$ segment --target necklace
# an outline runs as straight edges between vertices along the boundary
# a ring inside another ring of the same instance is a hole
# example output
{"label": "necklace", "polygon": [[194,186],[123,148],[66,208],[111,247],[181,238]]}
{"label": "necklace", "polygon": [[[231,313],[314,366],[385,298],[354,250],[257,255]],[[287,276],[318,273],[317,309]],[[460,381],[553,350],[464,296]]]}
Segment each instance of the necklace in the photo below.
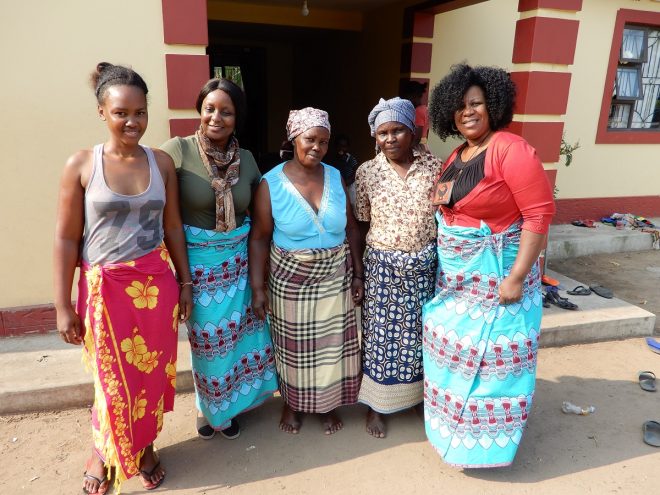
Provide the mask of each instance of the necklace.
{"label": "necklace", "polygon": [[467,163],[475,156],[477,152],[489,137],[493,131],[489,131],[479,142],[472,153],[470,155],[468,159],[463,162]]}

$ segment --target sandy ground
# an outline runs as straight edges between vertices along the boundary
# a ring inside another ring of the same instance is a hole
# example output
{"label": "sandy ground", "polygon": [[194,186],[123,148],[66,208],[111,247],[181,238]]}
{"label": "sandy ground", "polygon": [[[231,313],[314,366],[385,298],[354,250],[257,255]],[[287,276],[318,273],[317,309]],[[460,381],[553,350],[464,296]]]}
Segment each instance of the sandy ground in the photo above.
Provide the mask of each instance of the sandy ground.
{"label": "sandy ground", "polygon": [[[304,494],[432,494],[605,494],[659,494],[660,450],[642,443],[641,424],[648,419],[660,420],[660,394],[642,391],[635,380],[638,369],[655,369],[660,377],[660,355],[648,351],[642,338],[541,350],[536,397],[527,430],[513,467],[488,470],[458,470],[445,465],[425,439],[422,422],[412,410],[389,418],[390,435],[384,440],[373,439],[364,432],[364,407],[356,406],[342,409],[346,429],[333,436],[325,438],[315,417],[307,417],[299,436],[284,434],[277,429],[280,399],[273,399],[260,408],[242,416],[243,435],[237,440],[228,441],[218,436],[209,442],[198,439],[194,431],[194,397],[190,394],[178,395],[175,411],[167,415],[164,430],[156,443],[168,475],[159,492],[178,494],[236,494],[269,493]],[[85,408],[60,412],[0,417],[0,494],[80,494],[79,485],[89,442],[89,413]],[[565,399],[581,405],[594,404],[598,410],[590,416],[564,415],[559,408]],[[123,494],[145,493],[136,478],[124,484]]]}
{"label": "sandy ground", "polygon": [[[488,470],[458,470],[445,465],[425,439],[422,420],[412,411],[394,415],[389,420],[389,436],[383,440],[373,439],[364,432],[364,406],[343,408],[344,430],[333,436],[325,438],[315,417],[307,417],[299,436],[286,435],[277,429],[281,399],[274,399],[241,417],[243,432],[239,439],[230,442],[218,436],[209,442],[198,439],[194,430],[194,397],[190,394],[178,394],[174,413],[167,414],[164,429],[156,444],[168,473],[166,481],[156,492],[178,494],[250,494],[254,493],[313,494],[491,494],[660,494],[660,450],[642,443],[641,424],[648,419],[660,420],[660,394],[641,391],[636,379],[638,370],[654,370],[660,377],[660,355],[649,352],[642,338],[621,341],[540,350],[536,396],[527,430],[513,467]],[[84,463],[89,454],[90,434],[88,409],[0,417],[0,494],[79,494]],[[616,296],[660,315],[660,251],[585,257],[550,263],[551,268],[586,283],[598,282],[614,289]],[[563,400],[597,407],[595,414],[584,416],[564,415],[560,409]],[[146,493],[136,478],[124,483],[123,494]]]}
{"label": "sandy ground", "polygon": [[[613,289],[616,297],[660,316],[660,250],[653,250],[633,253],[623,253],[596,255],[548,262],[548,267],[571,278],[585,283],[589,285],[596,283]],[[655,334],[660,333],[660,317],[655,322]],[[579,305],[580,296],[570,298]]]}

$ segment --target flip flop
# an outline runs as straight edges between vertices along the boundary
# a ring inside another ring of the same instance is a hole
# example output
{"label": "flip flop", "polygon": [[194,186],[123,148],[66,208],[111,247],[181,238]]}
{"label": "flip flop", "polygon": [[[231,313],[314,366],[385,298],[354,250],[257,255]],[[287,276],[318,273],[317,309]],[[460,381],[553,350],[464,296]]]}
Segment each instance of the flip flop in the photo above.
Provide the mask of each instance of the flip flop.
{"label": "flip flop", "polygon": [[147,490],[153,490],[159,487],[163,482],[165,478],[165,474],[157,483],[153,483],[149,480],[153,474],[160,466],[160,461],[158,461],[154,466],[151,471],[140,470],[140,480],[143,486]]}
{"label": "flip flop", "polygon": [[656,421],[646,421],[643,425],[643,441],[647,444],[656,447],[660,447],[660,423]]}
{"label": "flip flop", "polygon": [[640,387],[644,390],[650,392],[656,392],[656,379],[655,374],[651,371],[640,371],[638,374],[638,379]]}
{"label": "flip flop", "polygon": [[93,475],[86,473],[89,468],[91,463],[91,459],[87,461],[85,470],[83,474],[83,478],[93,481],[97,482],[99,486],[95,492],[90,492],[83,488],[82,490],[84,494],[89,495],[105,495],[110,487],[110,481],[107,474],[101,479]]}
{"label": "flip flop", "polygon": [[563,309],[572,310],[577,310],[578,306],[570,301],[566,298],[561,297],[556,290],[551,290],[546,292],[545,300],[551,304],[555,305]]}
{"label": "flip flop", "polygon": [[608,288],[598,284],[594,284],[596,285],[591,285],[590,288],[593,292],[602,297],[609,299],[613,298],[613,294],[612,290]]}
{"label": "flip flop", "polygon": [[583,296],[590,295],[592,292],[590,288],[582,285],[580,285],[571,290],[567,291],[567,294],[572,295],[578,295]]}
{"label": "flip flop", "polygon": [[571,221],[572,225],[582,227],[595,228],[594,221],[595,220],[587,219],[579,219],[581,220],[577,220]]}
{"label": "flip flop", "polygon": [[95,492],[90,492],[83,488],[83,493],[87,495],[105,495],[110,487],[109,481],[106,475],[102,478],[104,479],[100,479],[95,476],[85,473],[83,475],[83,477],[99,483],[99,486]]}
{"label": "flip flop", "polygon": [[646,342],[650,349],[654,352],[660,354],[660,342],[659,342],[652,338],[648,337],[647,336],[646,341]]}
{"label": "flip flop", "polygon": [[544,285],[556,287],[560,285],[559,281],[547,275],[542,275],[542,284]]}

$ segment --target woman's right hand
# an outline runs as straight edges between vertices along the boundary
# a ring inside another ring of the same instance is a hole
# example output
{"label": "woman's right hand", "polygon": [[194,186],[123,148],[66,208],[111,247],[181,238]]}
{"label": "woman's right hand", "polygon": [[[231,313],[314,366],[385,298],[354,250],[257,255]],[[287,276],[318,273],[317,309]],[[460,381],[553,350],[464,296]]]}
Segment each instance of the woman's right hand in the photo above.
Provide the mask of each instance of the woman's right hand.
{"label": "woman's right hand", "polygon": [[63,341],[70,344],[77,345],[83,344],[82,343],[81,321],[78,315],[71,306],[66,308],[57,310],[57,329]]}
{"label": "woman's right hand", "polygon": [[259,289],[253,290],[252,299],[252,309],[255,316],[257,318],[260,320],[265,320],[267,315],[271,313],[269,302],[265,289]]}

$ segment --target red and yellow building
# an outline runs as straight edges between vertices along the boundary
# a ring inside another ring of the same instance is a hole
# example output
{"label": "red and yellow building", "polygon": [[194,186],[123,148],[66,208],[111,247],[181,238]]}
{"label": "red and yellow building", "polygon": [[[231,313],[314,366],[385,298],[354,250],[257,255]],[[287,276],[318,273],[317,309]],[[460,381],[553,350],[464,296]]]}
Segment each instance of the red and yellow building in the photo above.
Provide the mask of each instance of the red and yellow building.
{"label": "red and yellow building", "polygon": [[[59,175],[69,154],[102,141],[106,134],[87,77],[100,60],[131,65],[149,84],[150,124],[143,143],[156,147],[173,134],[190,134],[198,122],[194,104],[199,87],[214,73],[241,77],[249,102],[248,128],[239,140],[264,163],[272,161],[282,139],[288,110],[313,104],[329,111],[334,130],[351,136],[354,153],[364,161],[374,152],[365,117],[379,98],[397,96],[401,81],[411,78],[435,84],[455,62],[467,61],[474,65],[498,65],[510,71],[519,89],[512,131],[521,134],[536,147],[557,190],[558,223],[577,218],[595,218],[616,211],[660,217],[660,1],[647,0],[307,0],[309,15],[302,15],[303,0],[140,0],[42,2],[26,0],[4,6],[0,47],[4,68],[0,94],[3,150],[0,243],[0,335],[52,329],[52,242]],[[559,154],[563,134],[568,143],[581,143],[569,168]],[[432,135],[428,145],[443,158],[458,142],[443,143]]]}

